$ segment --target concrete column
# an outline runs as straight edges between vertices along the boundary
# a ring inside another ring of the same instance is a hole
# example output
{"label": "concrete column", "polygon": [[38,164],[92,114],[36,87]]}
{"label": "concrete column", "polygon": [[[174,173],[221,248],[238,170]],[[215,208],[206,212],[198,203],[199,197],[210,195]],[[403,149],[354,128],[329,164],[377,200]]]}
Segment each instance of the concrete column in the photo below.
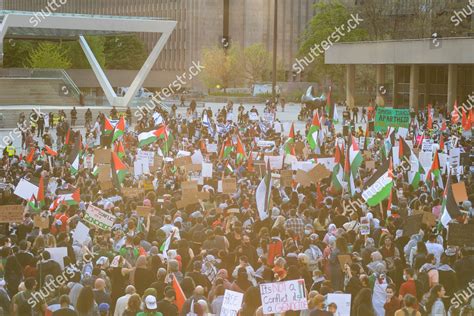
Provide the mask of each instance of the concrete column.
{"label": "concrete column", "polygon": [[397,88],[398,78],[397,73],[398,67],[397,65],[393,65],[393,84],[392,88],[393,92],[392,99],[392,107],[395,108],[398,106],[397,99]]}
{"label": "concrete column", "polygon": [[428,106],[426,105],[430,103],[430,77],[429,73],[430,71],[430,67],[431,66],[427,65],[424,67],[425,75],[425,87],[424,102],[424,106]]}
{"label": "concrete column", "polygon": [[375,103],[380,106],[384,106],[385,104],[385,98],[387,90],[387,87],[383,86],[385,85],[385,65],[376,65],[376,82],[377,88],[376,95],[376,99]]}
{"label": "concrete column", "polygon": [[412,64],[410,68],[410,78],[409,99],[409,105],[410,109],[412,109],[416,111],[418,110],[419,88],[419,69],[420,65]]}
{"label": "concrete column", "polygon": [[355,65],[351,64],[352,65],[346,65],[346,100],[347,106],[352,109],[355,105],[355,97],[354,99],[355,91]]}
{"label": "concrete column", "polygon": [[457,65],[453,64],[449,64],[448,67],[448,73],[447,94],[447,108],[450,113],[453,109],[453,105],[457,98]]}

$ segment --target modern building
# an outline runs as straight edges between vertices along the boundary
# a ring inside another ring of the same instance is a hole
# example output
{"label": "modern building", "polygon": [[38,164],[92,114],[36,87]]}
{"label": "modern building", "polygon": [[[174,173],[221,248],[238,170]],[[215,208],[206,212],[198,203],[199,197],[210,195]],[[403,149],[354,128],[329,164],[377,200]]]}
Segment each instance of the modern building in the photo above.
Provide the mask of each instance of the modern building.
{"label": "modern building", "polygon": [[[163,80],[153,80],[155,76],[173,77],[173,74],[182,74],[193,62],[200,59],[203,48],[222,45],[224,39],[229,41],[231,46],[239,44],[245,47],[257,43],[263,43],[271,53],[273,46],[273,36],[274,0],[241,0],[237,1],[225,0],[68,0],[55,11],[61,13],[95,14],[129,16],[141,16],[167,18],[177,21],[177,26],[163,50],[153,69],[160,72],[152,72],[150,77],[152,84],[169,84]],[[292,76],[291,67],[298,51],[300,37],[308,22],[314,14],[313,5],[320,0],[278,0],[278,46],[277,51],[278,59],[282,60],[287,70],[286,75],[289,80]],[[33,11],[39,13],[48,11],[48,4],[52,0],[4,0],[4,9],[9,10]],[[159,38],[158,34],[140,34],[147,47],[150,51]],[[78,79],[79,82],[95,82],[83,77]]]}
{"label": "modern building", "polygon": [[[326,52],[325,59],[325,64],[341,64],[346,65],[346,101],[349,106],[355,105],[355,74],[357,65],[372,65],[376,68],[377,98],[385,98],[385,91],[391,91],[391,98],[395,107],[409,107],[416,110],[430,104],[447,105],[448,109],[452,109],[456,100],[460,106],[470,96],[474,96],[474,37],[464,38],[441,38],[410,40],[345,43],[337,43]],[[389,80],[385,77],[387,67],[393,67],[393,79]],[[392,83],[392,87],[386,87],[388,80]]]}

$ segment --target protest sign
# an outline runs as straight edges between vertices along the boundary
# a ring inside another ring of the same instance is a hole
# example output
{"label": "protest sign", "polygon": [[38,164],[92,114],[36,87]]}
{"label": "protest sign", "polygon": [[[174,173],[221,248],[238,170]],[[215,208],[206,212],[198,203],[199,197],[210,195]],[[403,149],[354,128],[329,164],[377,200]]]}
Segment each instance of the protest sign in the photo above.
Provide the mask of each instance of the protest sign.
{"label": "protest sign", "polygon": [[102,182],[110,181],[111,179],[111,165],[109,164],[104,164],[99,167],[98,181],[99,183]]}
{"label": "protest sign", "polygon": [[192,164],[197,165],[201,165],[203,161],[203,156],[200,150],[196,150],[192,156],[191,155]]}
{"label": "protest sign", "polygon": [[122,188],[122,193],[124,197],[129,198],[133,198],[138,197],[142,194],[144,194],[144,189],[138,188]]}
{"label": "protest sign", "polygon": [[191,165],[192,164],[192,160],[191,156],[185,156],[181,157],[175,158],[174,163],[175,166],[179,167],[187,165]]}
{"label": "protest sign", "polygon": [[406,217],[403,226],[403,236],[411,236],[419,232],[423,219],[423,214],[418,214]]}
{"label": "protest sign", "polygon": [[198,190],[198,185],[197,181],[185,181],[181,183],[182,194],[184,195],[187,194],[195,194]]}
{"label": "protest sign", "polygon": [[73,234],[73,240],[78,242],[78,243],[82,245],[89,237],[89,233],[90,229],[85,225],[81,222],[78,222]]}
{"label": "protest sign", "polygon": [[146,217],[152,212],[153,208],[148,206],[137,206],[136,209],[136,211],[139,216]]}
{"label": "protest sign", "polygon": [[360,222],[359,231],[361,235],[369,235],[370,233],[370,222],[368,218],[366,217],[361,217]]}
{"label": "protest sign", "polygon": [[19,205],[0,205],[0,223],[20,223],[23,221],[24,207],[25,206]]}
{"label": "protest sign", "polygon": [[376,111],[375,121],[374,126],[374,132],[385,132],[388,127],[396,127],[394,128],[401,127],[408,128],[410,120],[410,109],[397,109],[386,107],[378,107]]}
{"label": "protest sign", "polygon": [[280,184],[283,187],[291,187],[292,185],[292,179],[293,171],[291,170],[281,170]]}
{"label": "protest sign", "polygon": [[94,159],[96,164],[109,164],[111,161],[111,151],[108,149],[101,149],[99,148],[94,150]]}
{"label": "protest sign", "polygon": [[433,158],[431,152],[419,152],[419,161],[424,170],[427,171],[431,168]]}
{"label": "protest sign", "polygon": [[151,172],[154,172],[160,169],[163,163],[163,157],[159,156],[160,155],[155,155],[154,159],[153,160],[153,165],[149,168]]}
{"label": "protest sign", "polygon": [[275,146],[275,142],[273,141],[262,140],[258,140],[257,142],[257,146],[263,148],[267,148]]}
{"label": "protest sign", "polygon": [[183,167],[185,168],[187,172],[197,172],[201,171],[202,167],[202,164],[190,164],[192,165],[187,165]]}
{"label": "protest sign", "polygon": [[331,173],[325,166],[321,164],[318,164],[307,173],[313,183],[317,183],[323,179],[330,176],[332,174]]}
{"label": "protest sign", "polygon": [[237,312],[241,309],[243,298],[243,293],[238,292],[226,289],[225,292],[220,315],[233,316],[237,315]]}
{"label": "protest sign", "polygon": [[104,191],[107,191],[114,188],[114,186],[112,182],[112,181],[108,180],[110,181],[107,181],[99,182],[100,189]]}
{"label": "protest sign", "polygon": [[436,216],[432,213],[419,210],[420,211],[414,211],[414,215],[418,215],[419,214],[423,215],[422,219],[422,223],[426,224],[428,227],[432,227],[436,225],[436,220],[437,222]]}
{"label": "protest sign", "polygon": [[332,172],[335,166],[335,164],[334,157],[321,158],[319,157],[318,156],[317,163],[323,165],[328,171]]}
{"label": "protest sign", "polygon": [[155,152],[151,151],[146,151],[140,150],[137,152],[137,156],[136,160],[141,160],[148,163],[149,166],[153,166],[154,162],[154,160]]}
{"label": "protest sign", "polygon": [[87,155],[84,159],[84,168],[91,169],[95,168],[94,167],[94,156],[92,155]]}
{"label": "protest sign", "polygon": [[37,197],[38,190],[38,186],[37,186],[30,182],[24,179],[20,179],[20,180],[14,191],[14,194],[28,201],[30,200],[33,195]]}
{"label": "protest sign", "polygon": [[135,160],[134,163],[134,175],[135,177],[139,177],[143,174],[149,173],[150,172],[149,165],[147,160]]}
{"label": "protest sign", "polygon": [[314,162],[310,161],[298,161],[292,163],[292,170],[296,171],[297,170],[302,170],[306,172],[308,172],[314,168],[316,164]]}
{"label": "protest sign", "polygon": [[474,224],[468,224],[450,223],[448,227],[447,244],[452,246],[467,247],[471,248],[474,247]]}
{"label": "protest sign", "polygon": [[303,149],[305,148],[305,144],[303,142],[299,141],[295,143],[294,146],[296,154],[299,155],[303,153]]}
{"label": "protest sign", "polygon": [[233,193],[237,191],[237,187],[236,178],[224,178],[222,181],[222,191],[224,194],[228,194]]}
{"label": "protest sign", "polygon": [[454,197],[455,201],[458,203],[468,200],[468,198],[465,183],[463,182],[458,182],[460,183],[456,183],[452,184],[452,190]]}
{"label": "protest sign", "polygon": [[332,303],[334,303],[337,307],[336,313],[332,316],[344,316],[351,315],[351,294],[335,293],[328,293],[326,297],[326,306]]}
{"label": "protest sign", "polygon": [[34,218],[34,226],[39,228],[41,230],[49,227],[49,219],[45,217],[39,215],[35,215]]}
{"label": "protest sign", "polygon": [[274,117],[275,117],[274,113],[263,113],[263,116],[262,117],[264,121],[272,123],[274,121]]}
{"label": "protest sign", "polygon": [[90,205],[87,209],[84,217],[84,221],[97,227],[104,230],[110,230],[115,222],[116,218],[115,216],[99,208],[92,205]]}
{"label": "protest sign", "polygon": [[206,148],[207,152],[212,153],[217,153],[217,144],[213,144],[210,143],[206,144]]}
{"label": "protest sign", "polygon": [[352,260],[351,255],[338,255],[337,258],[340,265],[341,270],[344,271],[345,271],[345,264],[349,264],[348,265],[352,264]]}
{"label": "protest sign", "polygon": [[421,147],[423,152],[432,152],[434,141],[431,139],[426,138],[424,139],[423,140],[422,145]]}
{"label": "protest sign", "polygon": [[266,165],[269,161],[270,169],[273,170],[281,170],[283,167],[283,156],[265,156],[264,159]]}
{"label": "protest sign", "polygon": [[306,310],[308,307],[305,291],[305,283],[303,279],[295,280],[280,282],[268,283],[260,284],[260,291],[263,310],[263,314],[271,314],[282,313],[291,310],[293,311]]}
{"label": "protest sign", "polygon": [[308,173],[300,169],[296,171],[295,180],[296,182],[300,183],[303,187],[310,186],[312,181],[312,180],[308,174]]}
{"label": "protest sign", "polygon": [[55,248],[46,248],[44,249],[46,252],[47,250],[50,255],[51,260],[56,261],[61,267],[61,269],[64,269],[64,257],[68,257],[67,248],[68,247],[57,247]]}
{"label": "protest sign", "polygon": [[207,178],[212,178],[213,170],[213,164],[211,163],[203,162],[202,165],[202,177]]}

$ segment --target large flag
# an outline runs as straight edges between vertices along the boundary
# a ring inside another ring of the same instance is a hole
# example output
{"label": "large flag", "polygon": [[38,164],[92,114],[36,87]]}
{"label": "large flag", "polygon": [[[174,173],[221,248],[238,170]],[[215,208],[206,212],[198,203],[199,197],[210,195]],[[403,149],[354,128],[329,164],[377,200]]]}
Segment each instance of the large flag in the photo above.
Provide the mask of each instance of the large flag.
{"label": "large flag", "polygon": [[443,187],[443,182],[442,184],[440,165],[439,156],[437,151],[435,151],[435,152],[432,164],[430,171],[433,175],[434,179],[438,184],[442,189]]}
{"label": "large flag", "polygon": [[159,139],[163,139],[167,140],[168,136],[168,133],[166,125],[163,125],[157,129],[151,131],[140,133],[138,136],[139,145],[137,146],[142,147],[151,144],[159,140]]}
{"label": "large flag", "polygon": [[104,127],[102,133],[105,135],[109,135],[113,133],[114,131],[114,127],[110,121],[106,116],[104,122]]}
{"label": "large flag", "polygon": [[71,205],[77,205],[79,204],[81,200],[80,193],[80,187],[73,191],[75,192],[60,195],[58,196],[59,200],[62,204]]}
{"label": "large flag", "polygon": [[333,169],[331,180],[331,185],[334,190],[338,192],[340,192],[341,191],[343,187],[343,183],[344,175],[342,163],[343,163],[342,154],[341,148],[336,144],[336,146],[334,155],[334,159],[335,165]]}
{"label": "large flag", "polygon": [[295,154],[295,150],[294,146],[295,140],[294,123],[292,123],[288,137],[284,145],[284,150],[286,154],[296,155]]}
{"label": "large flag", "polygon": [[116,152],[119,158],[122,159],[125,157],[125,151],[123,145],[121,141],[117,141],[115,144],[114,148],[114,152]]}
{"label": "large flag", "polygon": [[43,177],[42,176],[39,181],[38,188],[38,192],[36,198],[33,194],[28,204],[32,210],[36,212],[40,212],[45,203],[44,181]]}
{"label": "large flag", "polygon": [[409,146],[404,139],[400,136],[399,139],[399,154],[398,156],[400,160],[404,159],[410,161],[410,159],[412,152],[411,148]]}
{"label": "large flag", "polygon": [[344,169],[345,179],[349,184],[349,188],[351,195],[355,195],[355,184],[354,179],[357,178],[359,169],[362,164],[363,160],[362,156],[360,152],[357,144],[351,134],[349,134],[349,137],[347,151],[345,159],[345,167]]}
{"label": "large flag", "polygon": [[245,147],[241,141],[239,136],[237,136],[236,157],[236,165],[240,165],[244,160],[246,158],[246,154]]}
{"label": "large flag", "polygon": [[392,164],[390,159],[387,159],[377,170],[367,182],[365,186],[365,190],[363,191],[362,196],[366,202],[370,206],[374,206],[378,204],[390,196],[391,191],[393,186],[393,179]]}
{"label": "large flag", "polygon": [[443,226],[447,228],[449,222],[457,217],[462,215],[459,209],[459,207],[455,200],[452,190],[451,181],[451,176],[448,172],[448,178],[446,186],[444,191],[443,198],[440,221]]}
{"label": "large flag", "polygon": [[259,215],[261,221],[262,221],[269,217],[269,208],[271,196],[271,192],[273,184],[269,162],[269,159],[267,162],[267,168],[265,176],[262,179],[256,190],[256,202]]}
{"label": "large flag", "polygon": [[310,127],[307,136],[307,141],[313,151],[318,147],[318,135],[321,129],[321,125],[319,117],[318,110],[316,110]]}
{"label": "large flag", "polygon": [[176,295],[175,304],[177,307],[180,313],[186,300],[186,297],[181,287],[174,274],[172,276],[172,284],[173,290],[174,290]]}
{"label": "large flag", "polygon": [[124,116],[121,116],[118,123],[117,124],[114,129],[111,143],[113,143],[117,140],[124,134],[125,130],[125,125],[126,127]]}
{"label": "large flag", "polygon": [[232,139],[229,137],[228,136],[224,142],[223,142],[219,155],[219,159],[225,159],[230,156],[231,153],[234,149],[232,142]]}
{"label": "large flag", "polygon": [[121,188],[121,186],[125,178],[127,172],[127,168],[125,164],[123,163],[115,152],[111,152],[112,158],[112,177],[116,188]]}

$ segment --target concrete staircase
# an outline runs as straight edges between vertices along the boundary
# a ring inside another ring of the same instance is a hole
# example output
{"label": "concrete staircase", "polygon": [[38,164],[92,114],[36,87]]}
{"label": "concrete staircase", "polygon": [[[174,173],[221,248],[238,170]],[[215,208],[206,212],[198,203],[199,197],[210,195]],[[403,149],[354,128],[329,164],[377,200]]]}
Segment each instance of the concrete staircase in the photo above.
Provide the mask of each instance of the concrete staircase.
{"label": "concrete staircase", "polygon": [[46,78],[0,78],[0,105],[72,105],[79,106],[79,101],[69,89],[62,79]]}

